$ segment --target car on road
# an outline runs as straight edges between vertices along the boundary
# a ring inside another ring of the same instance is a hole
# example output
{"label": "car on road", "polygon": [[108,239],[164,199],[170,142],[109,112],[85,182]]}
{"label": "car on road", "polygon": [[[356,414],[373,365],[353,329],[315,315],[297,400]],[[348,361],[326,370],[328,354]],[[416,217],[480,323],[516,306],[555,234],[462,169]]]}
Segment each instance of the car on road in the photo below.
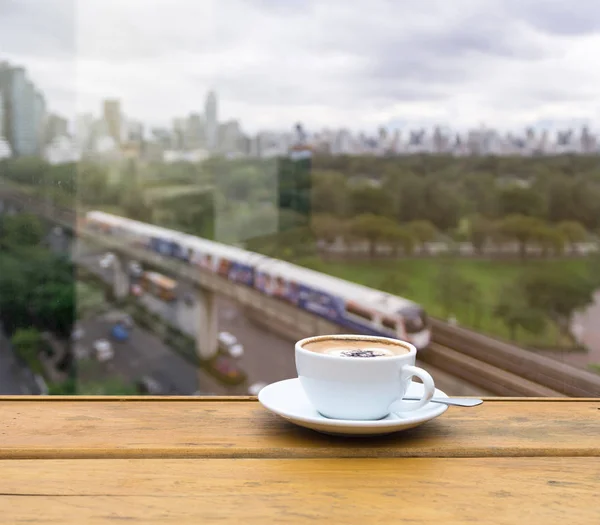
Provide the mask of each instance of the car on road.
{"label": "car on road", "polygon": [[115,324],[111,330],[111,336],[116,340],[121,342],[128,340],[129,336],[129,331],[127,327],[120,321]]}
{"label": "car on road", "polygon": [[239,343],[237,343],[229,347],[229,355],[234,358],[240,358],[243,356],[244,352],[244,346]]}
{"label": "car on road", "polygon": [[232,334],[228,332],[223,331],[218,334],[218,342],[225,347],[228,348],[233,345],[237,343],[237,338]]}
{"label": "car on road", "polygon": [[93,344],[93,348],[97,359],[102,362],[108,361],[114,357],[114,351],[111,344],[108,340],[104,339],[97,339]]}
{"label": "car on road", "polygon": [[79,341],[84,337],[85,333],[85,331],[80,327],[75,327],[71,333],[71,337],[72,341]]}
{"label": "car on road", "polygon": [[230,356],[234,358],[240,358],[244,353],[244,349],[235,336],[229,332],[219,332],[218,339],[218,343],[221,348]]}
{"label": "car on road", "polygon": [[100,259],[99,263],[101,267],[101,268],[106,269],[110,268],[115,261],[115,256],[112,252],[108,252]]}
{"label": "car on road", "polygon": [[141,277],[143,273],[143,269],[141,265],[136,261],[131,261],[129,264],[129,271],[130,275],[137,278],[137,277]]}
{"label": "car on road", "polygon": [[155,395],[162,395],[167,394],[165,390],[162,386],[157,380],[150,376],[144,376],[136,382],[136,388],[138,392],[142,394]]}

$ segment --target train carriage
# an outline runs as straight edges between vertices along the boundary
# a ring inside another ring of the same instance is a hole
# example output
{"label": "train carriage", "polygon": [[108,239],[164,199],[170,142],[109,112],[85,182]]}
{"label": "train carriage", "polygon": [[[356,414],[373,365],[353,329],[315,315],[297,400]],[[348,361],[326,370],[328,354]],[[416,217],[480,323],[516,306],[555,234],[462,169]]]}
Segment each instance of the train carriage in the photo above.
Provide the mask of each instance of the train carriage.
{"label": "train carriage", "polygon": [[264,294],[291,303],[304,310],[346,327],[351,331],[397,338],[409,341],[421,350],[429,344],[430,332],[426,315],[422,307],[412,301],[295,265],[241,249],[179,232],[100,212],[88,212],[86,224],[109,235],[118,235],[132,242],[165,256],[177,259],[217,274],[229,280],[254,288]]}

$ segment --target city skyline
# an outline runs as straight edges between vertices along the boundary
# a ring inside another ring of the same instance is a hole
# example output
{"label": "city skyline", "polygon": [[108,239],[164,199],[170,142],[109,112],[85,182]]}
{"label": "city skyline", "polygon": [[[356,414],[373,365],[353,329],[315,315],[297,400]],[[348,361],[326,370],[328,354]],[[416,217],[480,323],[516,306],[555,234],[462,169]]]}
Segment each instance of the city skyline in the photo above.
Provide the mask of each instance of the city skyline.
{"label": "city skyline", "polygon": [[[384,1],[350,5],[336,1],[322,3],[297,0],[283,4],[270,0],[207,2],[109,1],[93,5],[85,0],[24,0],[3,3],[0,24],[4,60],[24,64],[36,84],[47,96],[49,109],[72,119],[77,112],[97,112],[104,98],[118,98],[129,116],[153,126],[165,125],[176,115],[202,110],[206,92],[212,89],[219,93],[221,120],[239,119],[248,134],[267,129],[286,130],[300,120],[310,129],[333,128],[373,131],[381,126],[407,128],[445,125],[460,130],[484,124],[508,131],[527,127],[562,127],[600,122],[600,73],[590,66],[589,57],[600,51],[600,7],[590,2],[579,2],[577,12],[555,2],[529,0],[479,3],[469,0],[451,3],[428,2],[426,6],[406,6]],[[27,24],[34,17],[44,23]]]}

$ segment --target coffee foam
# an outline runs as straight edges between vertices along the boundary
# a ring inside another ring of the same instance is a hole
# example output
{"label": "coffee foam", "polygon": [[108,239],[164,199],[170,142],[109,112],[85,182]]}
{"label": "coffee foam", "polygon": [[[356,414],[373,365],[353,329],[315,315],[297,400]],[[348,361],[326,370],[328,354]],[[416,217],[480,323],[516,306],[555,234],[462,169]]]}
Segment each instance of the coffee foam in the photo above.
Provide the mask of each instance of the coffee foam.
{"label": "coffee foam", "polygon": [[341,348],[334,348],[323,351],[322,353],[329,355],[333,355],[343,357],[368,358],[393,356],[398,354],[382,348],[372,348],[366,347],[360,349],[339,347]]}
{"label": "coffee foam", "polygon": [[407,354],[410,350],[398,344],[372,341],[366,340],[354,340],[350,339],[346,340],[338,339],[324,339],[306,343],[303,348],[309,351],[322,354],[340,357],[357,358],[381,358]]}

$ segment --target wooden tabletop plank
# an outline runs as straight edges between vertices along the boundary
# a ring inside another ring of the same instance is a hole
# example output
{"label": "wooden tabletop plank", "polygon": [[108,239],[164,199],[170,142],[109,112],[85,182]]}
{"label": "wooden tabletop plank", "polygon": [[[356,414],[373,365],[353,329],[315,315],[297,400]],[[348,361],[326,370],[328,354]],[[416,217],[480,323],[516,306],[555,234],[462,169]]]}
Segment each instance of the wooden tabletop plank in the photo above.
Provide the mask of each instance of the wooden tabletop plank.
{"label": "wooden tabletop plank", "polygon": [[549,525],[558,524],[597,525],[600,521],[600,508],[597,497],[600,480],[600,458],[398,458],[394,459],[281,459],[77,460],[0,460],[0,511],[3,523],[27,522],[94,525],[114,522],[191,524],[206,523],[309,523],[317,521],[350,524],[407,522],[426,525],[450,525],[469,522],[493,525]]}
{"label": "wooden tabletop plank", "polygon": [[0,458],[73,458],[188,457],[220,458],[235,457],[260,458],[363,457],[461,457],[516,456],[600,456],[600,401],[489,401],[475,408],[451,408],[442,416],[415,429],[379,438],[345,438],[326,436],[294,425],[270,413],[256,401],[206,400],[189,401],[115,400],[92,403],[76,399],[51,401],[38,399],[28,401],[0,400]]}

